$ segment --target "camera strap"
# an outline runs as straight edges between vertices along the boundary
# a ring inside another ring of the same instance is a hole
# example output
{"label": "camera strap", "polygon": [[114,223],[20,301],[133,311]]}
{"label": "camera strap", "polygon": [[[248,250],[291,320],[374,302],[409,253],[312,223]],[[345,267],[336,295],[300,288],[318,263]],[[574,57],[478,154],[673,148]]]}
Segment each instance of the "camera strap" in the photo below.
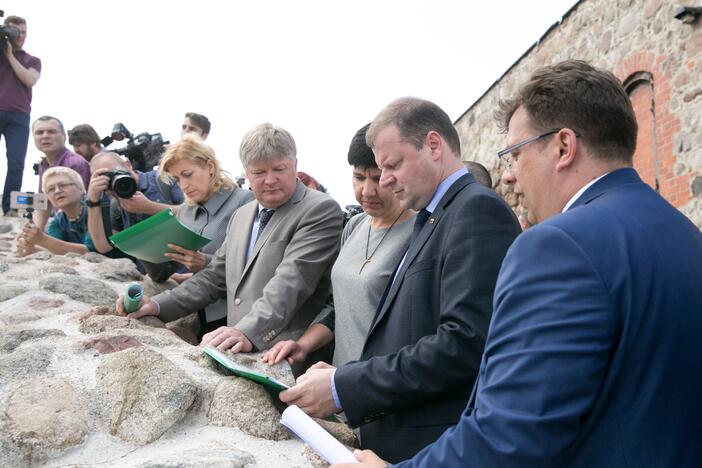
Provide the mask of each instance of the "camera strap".
{"label": "camera strap", "polygon": [[108,197],[107,199],[101,199],[100,204],[101,213],[103,224],[104,231],[107,242],[111,245],[113,245],[110,239],[111,234],[112,236],[112,231],[110,209],[111,203]]}

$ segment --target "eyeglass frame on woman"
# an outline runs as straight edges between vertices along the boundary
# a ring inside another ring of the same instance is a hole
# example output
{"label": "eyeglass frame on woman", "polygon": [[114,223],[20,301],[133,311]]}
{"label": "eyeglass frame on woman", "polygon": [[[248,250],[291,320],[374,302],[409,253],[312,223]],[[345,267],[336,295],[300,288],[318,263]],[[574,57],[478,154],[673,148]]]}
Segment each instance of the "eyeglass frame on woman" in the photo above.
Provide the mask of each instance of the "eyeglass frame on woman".
{"label": "eyeglass frame on woman", "polygon": [[[513,151],[522,147],[530,143],[541,139],[545,137],[559,132],[561,128],[557,129],[553,129],[539,135],[534,136],[526,139],[520,142],[510,146],[502,150],[497,153],[498,158],[500,159],[507,169],[511,168],[512,164],[510,161],[510,155]],[[577,133],[575,133],[576,137],[581,136]]]}
{"label": "eyeglass frame on woman", "polygon": [[68,187],[77,185],[73,182],[69,182],[65,183],[58,183],[49,187],[47,187],[45,191],[47,195],[56,193],[58,190],[63,191]]}

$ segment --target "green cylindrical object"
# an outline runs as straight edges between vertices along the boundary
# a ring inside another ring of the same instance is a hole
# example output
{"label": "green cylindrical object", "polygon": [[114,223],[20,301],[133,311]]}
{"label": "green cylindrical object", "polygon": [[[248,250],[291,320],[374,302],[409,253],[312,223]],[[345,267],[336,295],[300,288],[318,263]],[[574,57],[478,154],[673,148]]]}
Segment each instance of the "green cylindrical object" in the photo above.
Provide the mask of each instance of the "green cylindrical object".
{"label": "green cylindrical object", "polygon": [[124,308],[127,313],[134,312],[139,309],[140,304],[144,291],[142,286],[136,283],[132,283],[127,289],[126,293],[124,297]]}

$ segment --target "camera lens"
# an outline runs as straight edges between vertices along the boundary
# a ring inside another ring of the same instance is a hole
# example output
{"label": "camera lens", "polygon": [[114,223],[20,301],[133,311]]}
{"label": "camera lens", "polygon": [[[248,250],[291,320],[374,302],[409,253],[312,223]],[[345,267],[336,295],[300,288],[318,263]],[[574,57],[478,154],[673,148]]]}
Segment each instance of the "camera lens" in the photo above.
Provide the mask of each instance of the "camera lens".
{"label": "camera lens", "polygon": [[114,194],[121,198],[128,198],[132,197],[137,190],[137,185],[135,180],[129,175],[115,175],[112,181],[111,185],[111,189]]}

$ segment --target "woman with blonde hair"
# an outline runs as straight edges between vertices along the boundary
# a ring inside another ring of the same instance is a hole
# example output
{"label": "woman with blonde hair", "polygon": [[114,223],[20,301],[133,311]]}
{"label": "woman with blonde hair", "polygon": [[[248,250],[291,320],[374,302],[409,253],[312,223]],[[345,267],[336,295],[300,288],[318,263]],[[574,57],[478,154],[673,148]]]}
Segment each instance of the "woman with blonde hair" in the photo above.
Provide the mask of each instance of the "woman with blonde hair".
{"label": "woman with blonde hair", "polygon": [[[187,134],[179,141],[169,146],[159,165],[159,172],[162,180],[175,180],[185,196],[185,202],[178,210],[177,217],[187,227],[212,240],[208,244],[198,251],[189,250],[173,244],[168,245],[175,252],[165,254],[171,259],[186,266],[192,273],[174,273],[171,278],[178,282],[182,282],[207,266],[225,239],[229,219],[238,208],[254,199],[253,194],[238,187],[222,168],[212,148],[195,135]],[[221,299],[199,313],[201,323],[200,338],[203,334],[226,324],[226,300]]]}
{"label": "woman with blonde hair", "polygon": [[22,256],[37,251],[39,247],[58,255],[73,252],[81,254],[96,250],[87,229],[87,209],[84,196],[86,191],[83,180],[80,174],[68,167],[57,166],[47,169],[44,173],[42,179],[42,186],[53,208],[59,210],[49,223],[46,233],[31,221],[23,227],[22,233],[18,236],[17,255]]}

